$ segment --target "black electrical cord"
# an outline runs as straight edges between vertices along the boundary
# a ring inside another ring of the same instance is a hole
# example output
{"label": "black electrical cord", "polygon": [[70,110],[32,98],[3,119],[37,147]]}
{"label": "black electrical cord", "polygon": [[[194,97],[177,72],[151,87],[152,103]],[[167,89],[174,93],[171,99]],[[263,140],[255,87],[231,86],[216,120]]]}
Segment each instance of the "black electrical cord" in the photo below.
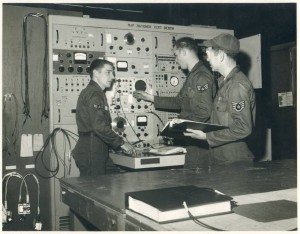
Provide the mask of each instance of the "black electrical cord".
{"label": "black electrical cord", "polygon": [[[47,70],[48,45],[47,40],[47,22],[45,16],[39,13],[30,13],[26,15],[25,15],[23,19],[22,45],[21,66],[21,94],[23,102],[23,113],[25,117],[24,122],[23,120],[23,125],[25,124],[28,118],[31,118],[30,113],[29,87],[28,68],[28,52],[27,43],[28,45],[27,38],[27,21],[28,17],[33,17],[42,18],[44,23],[44,27],[45,49],[44,55],[43,72],[43,107],[41,120],[43,117],[47,119],[49,115],[48,91]],[[23,87],[23,69],[24,71],[24,86],[26,87]],[[23,67],[23,62],[24,64],[24,70]],[[24,96],[23,94],[24,91]]]}
{"label": "black electrical cord", "polygon": [[[142,142],[144,140],[141,140],[133,128],[128,119],[124,111],[121,100],[121,95],[118,91],[118,86],[117,84],[116,93],[116,94],[119,93],[120,107],[124,116],[124,117],[132,130],[135,135],[138,139],[138,142]],[[127,142],[129,142],[127,138],[128,137],[125,137]],[[118,112],[117,115],[119,118]]]}
{"label": "black electrical cord", "polygon": [[138,139],[138,141],[144,141],[142,140],[141,140],[133,128],[128,119],[124,111],[121,101],[121,96],[119,93],[120,102],[120,106],[123,113],[124,117],[128,123],[133,132]]}
{"label": "black electrical cord", "polygon": [[[114,96],[114,99],[116,99],[116,95],[118,92],[118,86],[117,84],[116,89]],[[129,142],[126,135],[124,136],[123,136],[126,140],[126,142]],[[118,112],[116,113],[118,117],[120,117]],[[120,99],[120,108],[121,106],[121,97]],[[126,119],[125,113],[124,115],[125,119]],[[120,95],[119,96],[120,98]],[[128,123],[128,120],[127,121]]]}
{"label": "black electrical cord", "polygon": [[[3,108],[3,112],[4,118],[3,117],[4,123],[4,130],[3,135],[4,133],[5,144],[3,148],[3,151],[7,153],[10,157],[12,155],[9,150],[9,145],[11,144],[13,147],[14,152],[15,156],[17,155],[16,148],[16,144],[18,137],[19,130],[18,129],[18,102],[16,96],[13,94],[6,94],[4,100]],[[7,131],[7,127],[8,127],[6,123],[5,112],[8,100],[9,101],[11,102],[12,100],[14,101],[15,109],[15,118],[13,132],[12,130],[11,136],[9,135]]]}
{"label": "black electrical cord", "polygon": [[27,27],[26,23],[27,17],[30,15],[26,15],[23,20],[23,31],[22,46],[21,65],[21,80],[23,80],[23,58],[24,60],[24,68],[25,84],[24,97],[23,94],[23,82],[21,82],[21,94],[24,106],[23,107],[23,114],[25,115],[25,119],[24,120],[23,125],[26,123],[27,119],[27,118],[31,118],[30,113],[30,106],[28,90],[28,64],[27,45]]}
{"label": "black electrical cord", "polygon": [[[70,174],[71,162],[71,138],[75,140],[78,140],[73,136],[77,136],[76,134],[68,130],[67,130],[60,128],[55,128],[49,135],[45,141],[45,142],[41,149],[38,153],[35,158],[35,170],[37,174],[41,177],[45,179],[49,179],[55,177],[58,173],[60,169],[60,162],[63,166],[64,170],[64,176],[66,176],[66,174]],[[63,153],[62,151],[63,157],[58,151],[56,141],[56,137],[60,132],[63,136]],[[43,167],[46,172],[50,173],[50,175],[45,175],[40,172],[41,171],[37,165],[39,159],[42,163]],[[48,147],[51,146],[50,156],[50,160],[45,160],[47,159],[46,154],[44,154],[47,147]],[[67,166],[66,159],[67,152],[66,151],[66,143],[68,144],[69,148],[68,157],[69,167]],[[54,157],[54,165],[55,165],[53,169],[51,168],[51,158],[52,154]],[[49,162],[50,164],[48,167]]]}
{"label": "black electrical cord", "polygon": [[164,127],[165,124],[164,123],[157,113],[150,111],[151,112],[146,112],[154,115],[155,115],[159,120],[162,124]]}
{"label": "black electrical cord", "polygon": [[[208,229],[216,231],[225,231],[227,230],[220,229],[209,225],[204,223],[196,218],[196,217],[192,215],[190,211],[189,212],[188,207],[185,201],[183,204],[183,207],[184,205],[190,218],[197,224]],[[202,187],[201,188],[197,188],[190,191],[187,195],[185,200],[188,200],[188,197],[192,195],[191,194],[195,191],[200,189],[204,189],[215,192],[216,191],[210,188]]]}
{"label": "black electrical cord", "polygon": [[42,18],[44,22],[44,40],[45,50],[44,54],[43,73],[43,104],[41,118],[41,123],[43,118],[48,119],[49,115],[49,101],[48,84],[47,73],[48,55],[48,38],[47,21],[45,17],[46,16],[41,15]]}

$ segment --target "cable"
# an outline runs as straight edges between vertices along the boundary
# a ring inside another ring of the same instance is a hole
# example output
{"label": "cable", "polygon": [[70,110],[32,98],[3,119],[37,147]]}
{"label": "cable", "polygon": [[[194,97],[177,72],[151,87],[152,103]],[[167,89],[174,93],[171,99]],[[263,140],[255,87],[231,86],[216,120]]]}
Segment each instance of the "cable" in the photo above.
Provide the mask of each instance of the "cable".
{"label": "cable", "polygon": [[[138,139],[139,143],[140,142],[144,141],[140,139],[137,135],[129,121],[124,111],[121,100],[121,95],[118,91],[118,87],[119,87],[117,84],[116,93],[116,94],[119,93],[120,105],[122,112],[124,116],[124,117],[128,123],[133,132]],[[129,142],[127,138],[128,137],[125,137],[127,142]],[[119,118],[118,112],[117,115]],[[119,80],[118,82],[120,82]]]}
{"label": "cable", "polygon": [[[3,135],[4,133],[5,144],[3,148],[3,152],[4,150],[10,157],[11,155],[11,154],[9,150],[9,145],[10,143],[13,147],[15,156],[17,155],[16,148],[16,144],[18,137],[19,132],[18,127],[18,102],[16,96],[13,94],[5,94],[4,97],[3,113],[4,117],[4,130]],[[13,131],[11,134],[12,139],[10,139],[10,137],[7,131],[8,124],[6,123],[5,125],[6,120],[5,116],[5,112],[7,104],[7,101],[10,101],[13,100],[15,105],[15,118]]]}
{"label": "cable", "polygon": [[[189,216],[195,223],[199,225],[208,229],[210,229],[216,231],[225,231],[227,230],[220,229],[209,225],[204,223],[196,218],[197,217],[193,216],[188,207],[186,203],[186,201],[185,202],[184,200],[183,205]],[[189,198],[187,197],[191,196],[191,193],[197,190],[202,189],[206,189],[214,192],[221,193],[217,191],[210,188],[202,187],[203,188],[198,188],[191,190],[188,194],[186,198]],[[184,199],[186,200],[188,199]]]}
{"label": "cable", "polygon": [[[23,126],[25,124],[28,118],[31,118],[30,113],[29,87],[28,74],[28,52],[27,43],[28,45],[27,38],[27,21],[28,17],[31,17],[42,18],[44,23],[44,29],[45,47],[43,67],[43,106],[41,118],[41,123],[43,118],[48,118],[49,114],[48,88],[47,73],[48,45],[47,38],[48,40],[47,31],[47,23],[46,19],[44,15],[40,13],[30,13],[26,15],[25,15],[23,19],[22,45],[21,66],[21,94],[24,106],[23,107],[23,113],[25,116],[25,118],[23,122]],[[25,82],[24,80],[25,85],[24,90],[24,97],[23,94],[23,62],[24,64],[24,76]]]}
{"label": "cable", "polygon": [[[25,116],[25,120],[24,118],[23,126],[26,122],[28,117],[31,118],[30,113],[30,106],[28,94],[28,64],[27,47],[26,42],[27,44],[27,37],[26,33],[27,31],[26,20],[28,16],[27,14],[23,19],[23,31],[22,36],[23,34],[22,41],[22,46],[21,65],[21,94],[24,106],[23,107],[23,113]],[[23,77],[23,55],[25,58],[24,64],[25,66],[24,70],[25,69],[24,73],[25,79],[25,84],[24,97],[23,94],[23,81],[22,83]]]}
{"label": "cable", "polygon": [[[5,186],[5,201],[7,201],[7,191],[8,183],[11,177],[16,177],[22,179],[23,179],[23,176],[18,173],[15,172],[14,174],[10,175],[7,179]],[[27,194],[28,196],[28,189],[27,184],[25,184]]]}
{"label": "cable", "polygon": [[[20,220],[23,221],[24,221],[25,217],[26,214],[30,214],[30,199],[27,184],[23,176],[22,181],[19,190],[19,198],[18,209],[18,213],[20,216]],[[25,183],[26,193],[26,201],[24,204],[22,201],[22,191],[23,183]]]}
{"label": "cable", "polygon": [[[30,199],[29,195],[28,186],[26,180],[27,176],[33,176],[37,184],[37,189],[38,194],[37,201],[37,215],[35,219],[34,220],[34,229],[40,231],[42,228],[42,224],[40,220],[40,185],[38,179],[34,174],[30,173],[25,175],[24,177],[20,174],[16,172],[12,172],[5,175],[4,175],[2,179],[2,183],[7,178],[5,185],[5,196],[4,204],[2,208],[2,211],[4,216],[2,219],[2,223],[4,223],[12,221],[12,212],[8,210],[7,201],[8,181],[9,183],[10,178],[15,177],[19,178],[22,180],[19,188],[19,197],[18,212],[20,216],[20,220],[24,222],[25,215],[30,214]],[[22,203],[22,194],[23,184],[25,184],[26,194],[26,203]]]}
{"label": "cable", "polygon": [[[10,178],[15,177],[22,179],[23,179],[23,176],[16,172],[12,172],[7,174],[2,178],[2,184],[7,177],[7,179],[5,185],[5,189],[4,202],[2,210],[4,211],[3,214],[5,215],[5,219],[4,221],[2,217],[2,222],[8,222],[12,221],[12,212],[8,210],[7,193],[8,183],[10,179]],[[27,184],[25,184],[27,193],[28,196],[28,189]]]}
{"label": "cable", "polygon": [[159,120],[162,124],[163,127],[165,125],[161,118],[159,117],[157,113],[150,111],[151,112],[146,112],[154,115],[155,115]]}
{"label": "cable", "polygon": [[193,216],[189,210],[186,204],[186,202],[183,202],[183,205],[185,209],[189,215],[190,218],[197,224],[203,227],[216,231],[224,231],[226,230],[219,229],[212,226],[206,224],[200,221]]}
{"label": "cable", "polygon": [[[31,173],[27,174],[23,177],[20,187],[19,196],[19,203],[21,203],[21,192],[23,184],[24,182],[27,187],[26,182],[26,177],[31,176],[35,179],[37,186],[38,193],[37,202],[37,215],[35,221],[35,229],[39,230],[41,229],[40,214],[40,186],[38,178],[33,174]],[[28,201],[27,203],[29,203],[29,198]]]}
{"label": "cable", "polygon": [[[74,133],[68,130],[67,130],[60,128],[55,128],[49,135],[45,141],[45,142],[38,154],[36,155],[35,162],[35,170],[37,174],[41,177],[45,179],[49,179],[55,177],[58,173],[60,169],[60,163],[62,164],[64,169],[64,173],[63,177],[70,174],[71,162],[71,139],[76,140],[74,136],[79,136]],[[63,146],[63,156],[59,153],[57,148],[56,139],[58,133],[61,133],[63,137],[63,142],[62,140]],[[37,165],[38,160],[40,160],[46,172],[50,173],[50,175],[44,175],[37,169],[39,168]],[[50,160],[45,160],[47,159],[45,153],[46,148],[51,146],[50,155]],[[54,158],[55,159],[52,158],[54,161],[54,167],[52,170],[51,166],[51,157],[53,154]],[[69,149],[67,152],[67,144]],[[67,155],[68,159],[66,160],[65,156],[66,157]],[[69,166],[66,162],[66,161],[68,161]],[[49,162],[50,161],[50,165],[48,166]]]}
{"label": "cable", "polygon": [[[119,86],[117,83],[115,93],[114,92],[114,97],[112,98],[116,99],[116,95],[118,92]],[[129,142],[129,139],[128,141],[127,136],[123,136],[126,140],[126,142]],[[116,115],[117,113],[117,117],[120,117],[118,111],[117,111]],[[121,105],[121,98],[119,93],[120,101],[120,107]],[[127,119],[126,118],[125,113],[124,116],[128,123],[129,123]],[[120,80],[117,81],[120,82]]]}

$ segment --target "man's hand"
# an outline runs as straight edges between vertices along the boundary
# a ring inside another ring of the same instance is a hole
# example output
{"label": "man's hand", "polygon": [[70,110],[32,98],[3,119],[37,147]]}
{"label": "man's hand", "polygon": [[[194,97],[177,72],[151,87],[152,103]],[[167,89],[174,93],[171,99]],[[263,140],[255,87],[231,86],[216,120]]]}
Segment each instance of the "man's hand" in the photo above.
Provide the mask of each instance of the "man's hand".
{"label": "man's hand", "polygon": [[130,144],[126,142],[124,144],[120,146],[124,153],[127,154],[134,155],[134,156],[136,155],[136,151],[134,147],[135,146],[133,146]]}
{"label": "man's hand", "polygon": [[206,140],[206,133],[204,133],[204,132],[200,130],[186,129],[186,132],[184,132],[184,135],[187,136],[191,137],[195,139]]}
{"label": "man's hand", "polygon": [[142,100],[152,102],[154,102],[154,96],[146,92],[142,91],[134,91],[133,93],[133,97],[137,99],[138,100]]}

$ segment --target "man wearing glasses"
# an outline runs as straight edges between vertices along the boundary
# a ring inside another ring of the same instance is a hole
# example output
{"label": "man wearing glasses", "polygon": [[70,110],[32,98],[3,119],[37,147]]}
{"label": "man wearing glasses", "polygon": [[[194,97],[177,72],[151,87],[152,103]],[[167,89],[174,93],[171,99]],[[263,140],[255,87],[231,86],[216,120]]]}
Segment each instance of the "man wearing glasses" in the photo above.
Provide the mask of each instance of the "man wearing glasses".
{"label": "man wearing glasses", "polygon": [[78,98],[76,110],[76,121],[78,129],[79,137],[78,141],[72,153],[73,157],[80,172],[80,176],[88,176],[106,174],[106,165],[109,159],[109,147],[116,149],[120,147],[126,154],[134,154],[135,152],[134,148],[131,144],[124,142],[122,138],[113,131],[111,127],[111,118],[105,94],[105,90],[111,86],[115,78],[114,71],[114,67],[112,63],[103,59],[95,59],[90,66],[90,74],[91,80],[85,89],[83,89]]}

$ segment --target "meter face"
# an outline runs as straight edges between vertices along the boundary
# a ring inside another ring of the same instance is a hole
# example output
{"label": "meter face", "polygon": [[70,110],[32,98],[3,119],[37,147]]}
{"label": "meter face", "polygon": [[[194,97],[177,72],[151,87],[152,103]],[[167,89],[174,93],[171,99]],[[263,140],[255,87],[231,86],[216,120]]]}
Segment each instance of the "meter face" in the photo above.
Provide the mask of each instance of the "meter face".
{"label": "meter face", "polygon": [[179,80],[178,77],[174,76],[172,76],[170,80],[171,85],[173,86],[177,86],[179,84]]}

